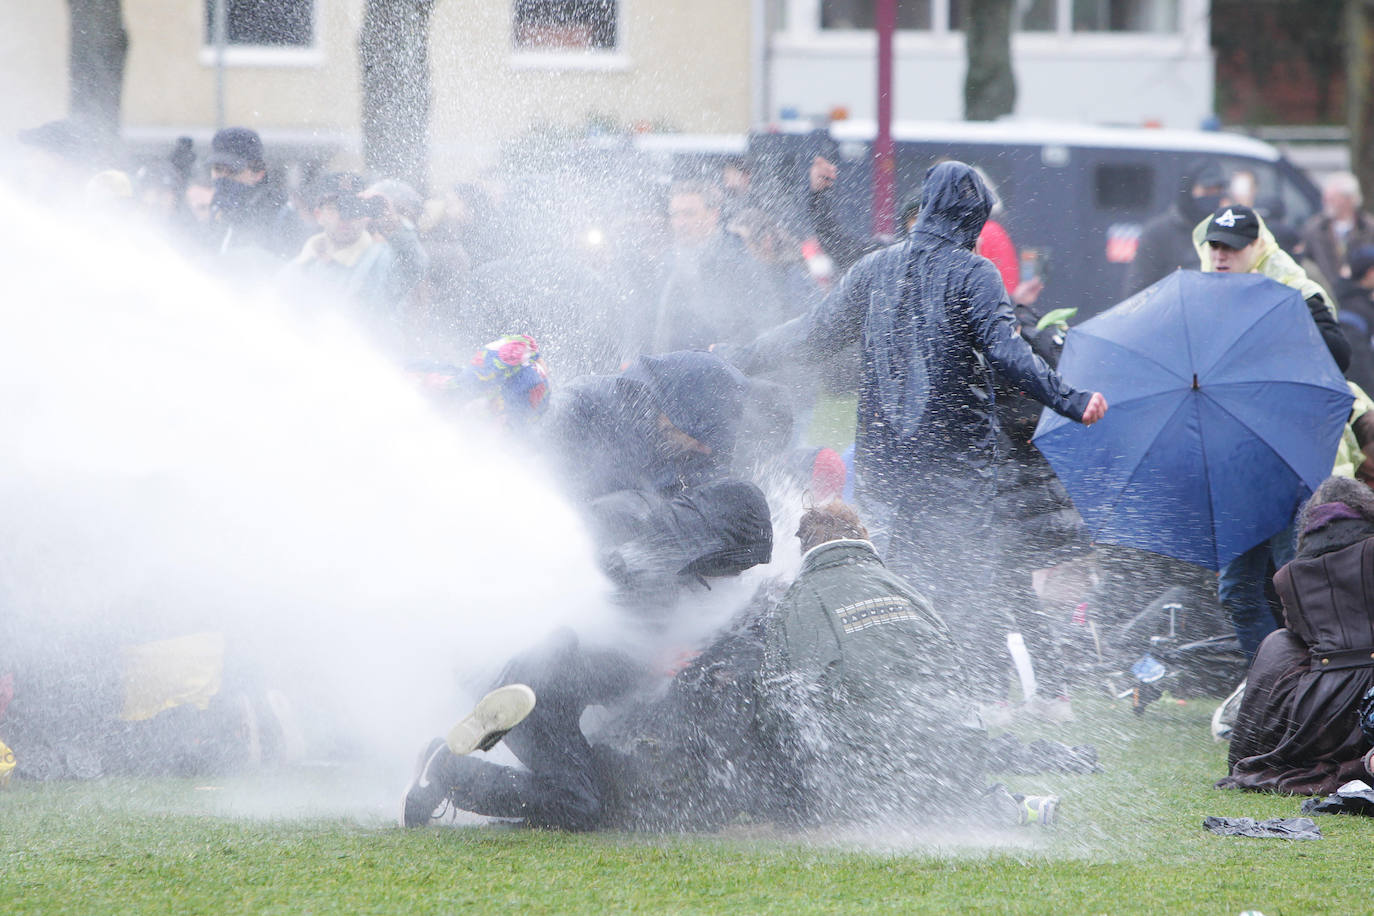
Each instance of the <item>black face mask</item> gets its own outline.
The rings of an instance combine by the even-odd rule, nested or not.
[[[1205,194],[1201,196],[1191,198],[1191,209],[1189,214],[1194,221],[1199,221],[1205,217],[1210,215],[1220,208],[1223,196],[1219,194]]]
[[[228,177],[215,178],[213,183],[214,193],[211,204],[212,212],[227,213],[233,213],[243,208],[251,193],[253,188]]]

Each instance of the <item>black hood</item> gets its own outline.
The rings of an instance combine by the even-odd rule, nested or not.
[[[741,417],[747,380],[739,371],[712,353],[701,351],[680,351],[658,356],[640,357],[622,373],[622,379],[641,385],[656,408],[663,412],[675,427],[708,446],[721,461],[727,461],[733,451]]]
[[[1193,188],[1198,185],[1206,187],[1225,187],[1227,180],[1226,173],[1216,161],[1204,157],[1189,161],[1180,177],[1175,199],[1175,207],[1190,224],[1195,224],[1213,212],[1220,203],[1220,195],[1207,195],[1201,198],[1193,198]]]
[[[965,163],[954,161],[946,161],[933,166],[927,173],[921,192],[922,208],[913,231],[933,234],[972,251],[992,209],[993,195],[977,172]]]
[[[740,481],[727,481],[704,486],[674,499],[669,504],[691,558],[679,573],[703,577],[736,575],[749,568],[770,562],[773,539],[771,516],[764,494],[756,485]]]
[[[755,485],[740,481],[726,481],[705,485],[668,499],[643,491],[613,493],[594,501],[588,509],[592,530],[600,548],[603,568],[624,590],[639,591],[666,586],[682,577],[714,577],[735,575],[771,559],[773,536],[771,516],[763,493]]]
[[[563,477],[580,496],[593,498],[617,490],[638,488],[650,484],[650,470],[656,459],[654,444],[657,434],[655,416],[649,412],[649,405],[634,386],[615,376],[584,376],[557,389],[551,398],[549,412],[540,430],[541,439],[550,446]]]

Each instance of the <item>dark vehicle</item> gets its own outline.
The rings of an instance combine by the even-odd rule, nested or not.
[[[1173,204],[1184,168],[1198,158],[1212,158],[1229,176],[1248,171],[1253,178],[1254,206],[1270,222],[1297,227],[1320,207],[1320,192],[1307,177],[1267,143],[1230,133],[1012,122],[906,122],[894,124],[898,207],[918,192],[926,170],[941,159],[958,159],[980,168],[991,181],[1006,210],[995,217],[1009,233],[1019,252],[1031,251],[1048,286],[1040,303],[1046,307],[1079,306],[1078,322],[1120,301],[1126,267],[1133,258],[1143,223]],[[840,121],[825,131],[759,133],[751,136],[750,153],[768,173],[794,188],[805,188],[807,166],[814,154],[825,154],[839,166],[838,214],[850,232],[865,235],[871,228],[871,162],[872,122]]]

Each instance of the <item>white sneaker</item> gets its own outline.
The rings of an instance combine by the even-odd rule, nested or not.
[[[486,751],[495,746],[504,735],[526,718],[534,709],[536,702],[535,692],[524,684],[512,684],[498,688],[482,698],[469,715],[459,722],[448,732],[446,743],[453,753],[462,756],[478,750]]]
[[[1247,683],[1243,679],[1236,689],[1217,707],[1211,718],[1211,733],[1215,741],[1230,740],[1244,697]]]

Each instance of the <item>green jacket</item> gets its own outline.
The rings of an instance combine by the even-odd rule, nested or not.
[[[876,799],[889,806],[894,795],[929,806],[932,798],[952,798],[980,785],[982,729],[974,718],[961,656],[944,622],[924,597],[885,567],[869,541],[838,540],[819,545],[805,554],[799,576],[768,617],[764,670],[767,697],[791,696],[790,721],[811,721],[823,738],[809,745],[829,748],[838,757],[815,769],[839,785],[812,787],[813,792],[848,810]]]
[[[1320,285],[1309,278],[1301,266],[1287,253],[1281,249],[1262,217],[1256,216],[1259,226],[1259,237],[1263,242],[1262,254],[1252,270],[1298,290],[1304,300],[1319,294],[1332,312],[1336,314],[1336,299]],[[1211,272],[1213,268],[1207,246],[1204,240],[1211,218],[1210,214],[1193,229],[1192,238],[1200,260],[1200,269],[1204,272]]]

